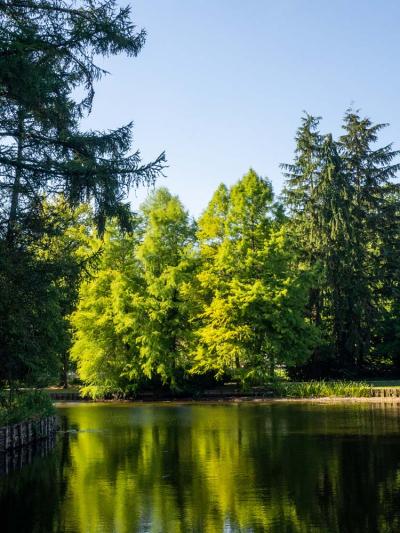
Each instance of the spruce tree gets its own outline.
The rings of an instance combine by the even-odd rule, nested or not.
[[[379,139],[379,134],[386,124],[373,124],[370,119],[361,117],[359,112],[350,109],[346,112],[343,123],[344,134],[339,138],[339,146],[347,181],[351,184],[354,192],[353,207],[353,233],[354,237],[350,257],[353,261],[353,273],[349,290],[349,306],[353,309],[348,319],[348,343],[351,347],[355,364],[362,369],[377,340],[373,336],[388,303],[388,299],[382,298],[382,294],[388,295],[393,278],[387,269],[388,259],[396,247],[398,252],[397,237],[399,227],[398,208],[398,185],[393,181],[399,169],[396,159],[399,154],[390,144],[379,147],[375,146]]]
[[[293,164],[281,164],[286,182],[283,191],[283,201],[288,214],[289,222],[289,231],[296,244],[296,253],[299,263],[303,262],[315,271],[314,281],[320,280],[309,287],[308,304],[306,310],[306,315],[317,328],[322,331],[323,311],[324,302],[323,287],[325,273],[321,256],[321,245],[319,232],[318,213],[319,207],[316,193],[320,172],[321,151],[324,138],[318,129],[321,118],[305,113],[301,120],[301,124],[296,133],[295,140],[296,144]],[[320,364],[322,346],[316,346],[307,365],[313,373]]]
[[[390,145],[375,149],[373,145],[378,139],[378,133],[385,125],[373,125],[369,119],[361,119],[357,112],[347,111],[343,126],[345,133],[335,142],[330,135],[322,136],[316,130],[319,121],[307,115],[298,131],[295,161],[292,165],[284,165],[287,179],[285,193],[291,219],[291,231],[298,241],[298,258],[316,266],[319,272],[319,281],[310,292],[309,303],[310,315],[323,332],[325,343],[313,354],[313,369],[323,370],[322,354],[330,344],[330,370],[354,374],[363,370],[365,360],[373,348],[373,335],[384,307],[388,305],[388,286],[392,284],[388,258],[396,256],[398,220],[397,187],[393,181],[399,166],[393,162],[398,154]],[[381,297],[382,292],[387,295],[386,299]]]
[[[342,369],[352,368],[361,341],[359,337],[360,333],[357,323],[361,303],[358,296],[355,283],[358,273],[354,209],[354,190],[343,169],[343,162],[339,154],[337,144],[333,140],[331,135],[327,135],[321,147],[320,156],[320,170],[316,187],[315,194],[319,208],[317,212],[319,243],[319,260],[323,266],[324,282],[321,287],[324,305],[323,313],[332,340],[333,354]]]

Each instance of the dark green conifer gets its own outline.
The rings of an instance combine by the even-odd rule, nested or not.
[[[386,285],[394,286],[389,269],[393,271],[394,259],[398,251],[398,197],[397,186],[393,180],[400,166],[394,162],[398,154],[390,145],[375,149],[374,145],[384,124],[373,125],[369,119],[361,119],[357,112],[347,111],[343,126],[345,133],[335,142],[331,135],[323,136],[317,130],[319,119],[306,115],[297,133],[295,162],[291,165],[284,165],[287,181],[284,194],[291,217],[292,232],[298,242],[299,260],[306,260],[319,270],[318,282],[310,291],[309,314],[324,333],[325,345],[316,350],[312,362],[313,368],[321,367],[321,355],[330,345],[330,369],[347,373],[362,372],[366,357],[374,351],[373,336],[380,318],[395,292]]]
[[[146,39],[144,31],[137,32],[131,20],[129,8],[118,8],[115,1],[89,1],[68,3],[61,0],[41,1],[16,1],[0,2],[0,116],[1,130],[0,153],[0,190],[1,198],[0,229],[11,238],[17,232],[19,223],[25,225],[42,196],[62,192],[74,205],[83,200],[93,200],[98,226],[103,227],[106,216],[117,216],[126,221],[127,208],[123,201],[130,187],[145,183],[153,183],[163,164],[164,154],[160,155],[154,163],[141,165],[139,152],[130,153],[132,138],[132,123],[113,131],[97,132],[80,132],[80,119],[90,110],[94,92],[94,84],[105,72],[95,63],[96,57],[123,52],[136,57]],[[84,95],[79,101],[75,97],[77,93]]]

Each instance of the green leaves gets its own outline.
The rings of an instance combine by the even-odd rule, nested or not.
[[[91,395],[110,393],[124,394],[145,380],[158,379],[172,387],[176,386],[176,373],[187,366],[188,345],[191,335],[189,324],[192,304],[188,296],[195,265],[195,256],[193,250],[193,225],[178,199],[170,194],[166,189],[158,189],[142,207],[140,218],[133,233],[122,233],[116,225],[110,225],[105,234],[103,255],[93,278],[83,285],[80,292],[80,302],[77,310],[72,316],[72,323],[76,331],[72,355],[77,362],[80,376],[87,385],[85,391]]]
[[[172,388],[179,388],[184,375],[213,373],[217,377],[229,374],[243,382],[264,380],[279,365],[293,365],[307,358],[316,336],[315,329],[303,315],[310,275],[302,266],[295,269],[294,253],[285,229],[275,217],[271,184],[251,170],[246,176],[229,190],[221,185],[199,221],[196,235],[195,226],[179,201],[165,189],[158,189],[141,208],[141,218],[134,233],[122,234],[115,225],[109,227],[105,235],[103,252],[98,271],[81,288],[79,305],[71,320],[76,331],[72,353],[89,394],[122,393],[155,379]]]
[[[274,372],[275,365],[290,364],[304,360],[308,356],[313,340],[313,329],[303,316],[307,288],[306,277],[300,285],[301,271],[292,272],[293,253],[287,240],[285,230],[274,218],[273,194],[270,183],[251,170],[229,192],[220,187],[200,220],[198,233],[201,265],[197,276],[200,284],[199,293],[202,303],[202,311],[198,317],[196,335],[200,344],[195,348],[195,362],[192,372],[215,371],[218,376],[228,371],[243,381],[264,377]],[[221,217],[221,210],[215,207],[222,198],[225,216]],[[218,241],[210,242],[210,236],[215,236],[215,228],[218,228]],[[304,342],[305,335],[309,339]]]
[[[344,122],[345,134],[338,140],[318,132],[319,119],[306,115],[296,137],[297,145],[294,164],[285,166],[287,181],[282,203],[275,203],[271,183],[251,170],[230,189],[221,183],[196,225],[178,200],[165,189],[157,190],[142,207],[134,232],[124,234],[113,224],[107,229],[100,269],[81,291],[81,302],[72,320],[76,329],[76,342],[73,352],[90,394],[102,391],[125,393],[150,382],[176,389],[191,375],[198,374],[239,380],[243,385],[263,382],[282,370],[307,371],[316,375],[335,373],[352,374],[386,346],[394,359],[398,343],[397,312],[399,308],[398,243],[399,215],[398,190],[390,180],[398,168],[392,162],[397,154],[388,147],[372,149],[381,128],[350,112]]]
[[[135,57],[144,45],[145,31],[136,31],[129,8],[120,8],[114,0],[85,0],[81,2],[58,0],[23,1],[12,0],[0,3],[0,122],[1,126],[0,159],[0,285],[2,292],[0,307],[0,381],[17,379],[35,381],[41,373],[43,382],[53,378],[59,367],[59,356],[63,354],[64,384],[67,376],[68,360],[66,356],[69,340],[66,321],[75,305],[79,282],[86,271],[92,270],[101,245],[94,239],[95,247],[90,251],[89,238],[78,219],[84,201],[92,205],[91,225],[95,224],[100,234],[104,231],[108,218],[116,218],[125,229],[131,229],[133,221],[127,199],[129,189],[143,184],[152,185],[164,166],[165,157],[162,153],[154,162],[143,165],[138,151],[132,151],[132,122],[112,131],[81,131],[81,120],[90,113],[94,95],[94,85],[106,72],[96,64],[96,58],[122,53]],[[113,344],[88,344],[85,349],[93,348],[98,359],[113,352]],[[51,202],[60,195],[64,198],[59,204]],[[100,325],[110,332],[110,324],[105,322]]]

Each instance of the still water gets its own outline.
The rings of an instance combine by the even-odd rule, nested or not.
[[[39,458],[19,471],[0,478],[0,531],[5,532],[49,533],[56,532],[87,533],[112,533],[155,532],[160,533],[285,532],[400,532],[400,404],[271,403],[209,404],[68,404],[59,407],[62,429],[55,448],[46,458]]]

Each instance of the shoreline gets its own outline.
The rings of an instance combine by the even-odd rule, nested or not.
[[[317,403],[330,404],[348,404],[355,403],[378,404],[400,404],[400,397],[337,397],[331,396],[327,397],[293,398],[288,397],[284,398],[276,397],[263,398],[259,397],[229,397],[201,398],[197,399],[189,398],[165,398],[139,399],[105,399],[93,400],[89,399],[71,400],[56,400],[54,403],[55,407],[60,407],[70,405],[80,405],[83,403],[90,405],[97,405],[101,404],[112,405],[123,404],[121,405],[134,404],[142,405],[151,404],[192,404],[253,403],[259,404],[264,403],[308,403],[313,404]]]
[[[376,383],[343,381],[335,381],[329,382],[312,380],[308,382],[285,382],[263,386],[255,386],[243,391],[237,384],[229,383],[218,387],[194,391],[148,390],[141,391],[134,395],[127,397],[108,396],[95,399],[81,395],[80,387],[76,386],[66,389],[55,388],[51,389],[45,389],[53,403],[62,402],[138,402],[142,403],[155,402],[211,402],[215,401],[240,402],[297,401],[352,402],[371,402],[400,401],[400,380]]]

